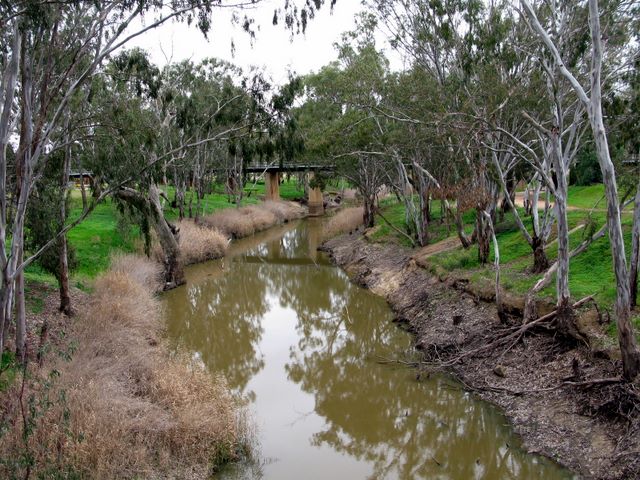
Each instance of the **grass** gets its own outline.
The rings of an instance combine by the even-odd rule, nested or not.
[[[570,206],[578,208],[588,209],[593,208],[596,204],[604,195],[604,184],[593,184],[595,185],[583,186],[573,186],[569,187],[567,203]],[[603,198],[598,205],[598,208],[606,208],[606,202]]]
[[[108,199],[97,207],[85,221],[69,231],[67,238],[70,244],[75,248],[78,266],[74,276],[85,280],[92,279],[108,268],[112,252],[126,252],[130,253],[136,251],[135,240],[140,237],[138,227],[132,227],[124,234],[118,227],[118,214],[112,201]],[[78,217],[82,210],[82,204],[74,194],[70,215],[71,219]]]
[[[594,208],[597,203],[597,207],[600,211],[606,209],[606,200],[603,198],[605,193],[603,184],[592,184],[594,185],[582,186],[578,186],[574,185],[569,187],[567,202],[570,207],[587,210]],[[626,209],[632,208],[631,206]]]
[[[351,233],[363,224],[363,207],[352,207],[342,209],[335,214],[329,221],[324,224],[323,229],[323,238],[328,239],[344,233]]]

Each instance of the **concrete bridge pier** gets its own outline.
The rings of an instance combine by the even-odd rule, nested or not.
[[[320,216],[324,214],[323,195],[321,187],[313,187],[309,186],[308,199],[309,216]],[[309,183],[314,177],[314,173],[310,171],[309,176]]]
[[[267,171],[266,175],[265,188],[266,200],[278,201],[280,200],[279,187],[279,182],[280,176],[279,172],[275,171]]]

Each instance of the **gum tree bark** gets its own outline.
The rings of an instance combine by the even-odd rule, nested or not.
[[[155,184],[151,184],[149,188],[149,205],[151,209],[151,222],[156,232],[164,254],[164,272],[165,290],[174,288],[185,283],[184,271],[177,237],[179,232],[176,227],[171,224],[165,219],[160,201],[159,190]]]
[[[69,291],[68,245],[66,233],[59,238],[60,245],[59,260],[60,269],[58,282],[59,282],[60,303],[59,310],[67,316],[71,316],[73,312],[71,304],[71,299]],[[67,144],[65,148],[63,170],[61,177],[60,221],[62,226],[66,223],[67,215],[66,208],[67,192],[70,174],[71,164],[71,145],[68,133],[69,122],[67,120]]]
[[[640,181],[638,184],[634,202],[634,214],[632,234],[632,250],[630,262],[630,307],[635,308],[637,303],[638,289],[638,275],[640,268]]]
[[[20,34],[18,21],[16,19],[13,23],[13,41],[11,47],[11,56],[7,59],[2,76],[1,92],[3,101],[1,105],[2,110],[0,116],[0,243],[3,247],[0,251],[0,278],[1,282],[0,289],[0,350],[4,349],[5,342],[11,315],[11,287],[12,281],[6,268],[8,261],[7,252],[5,248],[7,237],[7,152],[12,126],[11,110],[14,102],[22,47],[22,38]]]
[[[556,196],[557,238],[557,270],[556,281],[557,303],[557,314],[558,330],[561,335],[567,338],[581,339],[581,337],[575,325],[575,316],[570,302],[569,279],[569,229],[567,213],[567,201],[566,194],[568,190],[567,180],[568,172],[560,150],[558,127],[553,127],[551,134],[551,145],[553,160],[557,183],[555,192]]]

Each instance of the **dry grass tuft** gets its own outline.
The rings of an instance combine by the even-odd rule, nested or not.
[[[302,217],[305,213],[305,209],[299,205],[293,202],[279,202],[269,201],[257,205],[253,205],[236,209],[227,209],[219,211],[202,219],[203,224],[210,228],[216,229],[226,235],[236,238],[243,238],[281,223]]]
[[[200,226],[189,220],[183,220],[178,225],[180,230],[179,237],[179,242],[184,264],[188,265],[214,259],[223,257],[226,253],[228,246],[228,239],[224,234],[217,230]]]
[[[305,208],[295,202],[279,201],[281,202],[268,201],[261,204],[261,207],[273,213],[278,220],[278,223],[282,223],[296,219],[301,218],[305,215]]]
[[[242,213],[247,215],[250,219],[252,223],[254,231],[257,232],[265,230],[279,223],[278,219],[274,213],[260,205],[254,205],[252,206],[248,206],[242,209]]]
[[[45,396],[53,403],[35,419],[37,425],[28,441],[29,453],[36,461],[31,473],[34,477],[47,476],[47,471],[67,471],[84,478],[208,478],[216,465],[236,457],[240,444],[236,405],[223,379],[213,377],[184,356],[171,356],[161,336],[161,305],[155,294],[156,263],[143,258],[127,255],[114,258],[112,269],[96,281],[95,291],[85,314],[74,328],[73,337],[79,346],[68,363],[51,357],[51,364],[33,372],[29,394],[37,398]],[[0,443],[0,458],[17,458],[27,450],[23,441],[19,404],[4,405],[3,417],[7,418],[7,408],[15,409],[14,421]],[[0,477],[24,476],[18,463],[0,463]],[[59,370],[60,375],[51,388],[42,373],[54,369]],[[15,382],[15,393],[8,398],[18,398],[19,382]]]
[[[179,246],[182,257],[183,265],[189,265],[215,259],[225,257],[229,242],[227,237],[217,229],[199,225],[190,220],[184,219],[177,224],[179,230]],[[158,241],[154,239],[152,256],[161,266],[164,262],[164,255],[161,247]]]
[[[362,207],[344,208],[334,215],[323,227],[323,237],[325,240],[342,234],[352,232],[363,224],[363,215],[364,211]]]
[[[132,280],[141,285],[148,290],[153,292],[162,290],[162,269],[161,265],[148,259],[144,256],[133,254],[116,254],[111,257],[110,269],[110,273],[118,273],[127,274]]]
[[[201,220],[203,225],[209,228],[216,229],[226,235],[236,238],[241,238],[252,235],[255,231],[251,217],[244,213],[243,209],[226,209],[204,217]]]

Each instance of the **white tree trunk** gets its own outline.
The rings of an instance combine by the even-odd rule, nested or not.
[[[634,210],[632,234],[632,250],[630,264],[630,302],[631,307],[635,307],[637,303],[638,287],[638,275],[640,268],[640,183],[639,181],[634,202]]]
[[[2,111],[0,115],[0,249],[0,300],[0,352],[4,349],[9,324],[11,316],[12,292],[13,281],[9,277],[6,269],[8,262],[6,247],[7,235],[7,152],[11,130],[11,113],[16,91],[16,87],[22,47],[18,21],[16,20],[13,25],[13,40],[10,59],[7,63],[2,77]]]
[[[601,168],[607,203],[607,218],[616,284],[617,295],[615,304],[616,320],[618,331],[618,338],[623,361],[623,371],[624,377],[630,380],[635,378],[640,372],[640,355],[630,318],[630,293],[624,241],[621,221],[616,178],[614,166],[611,160],[603,118],[601,89],[602,47],[598,0],[589,0],[589,19],[592,41],[591,97],[590,120],[599,163]]]

